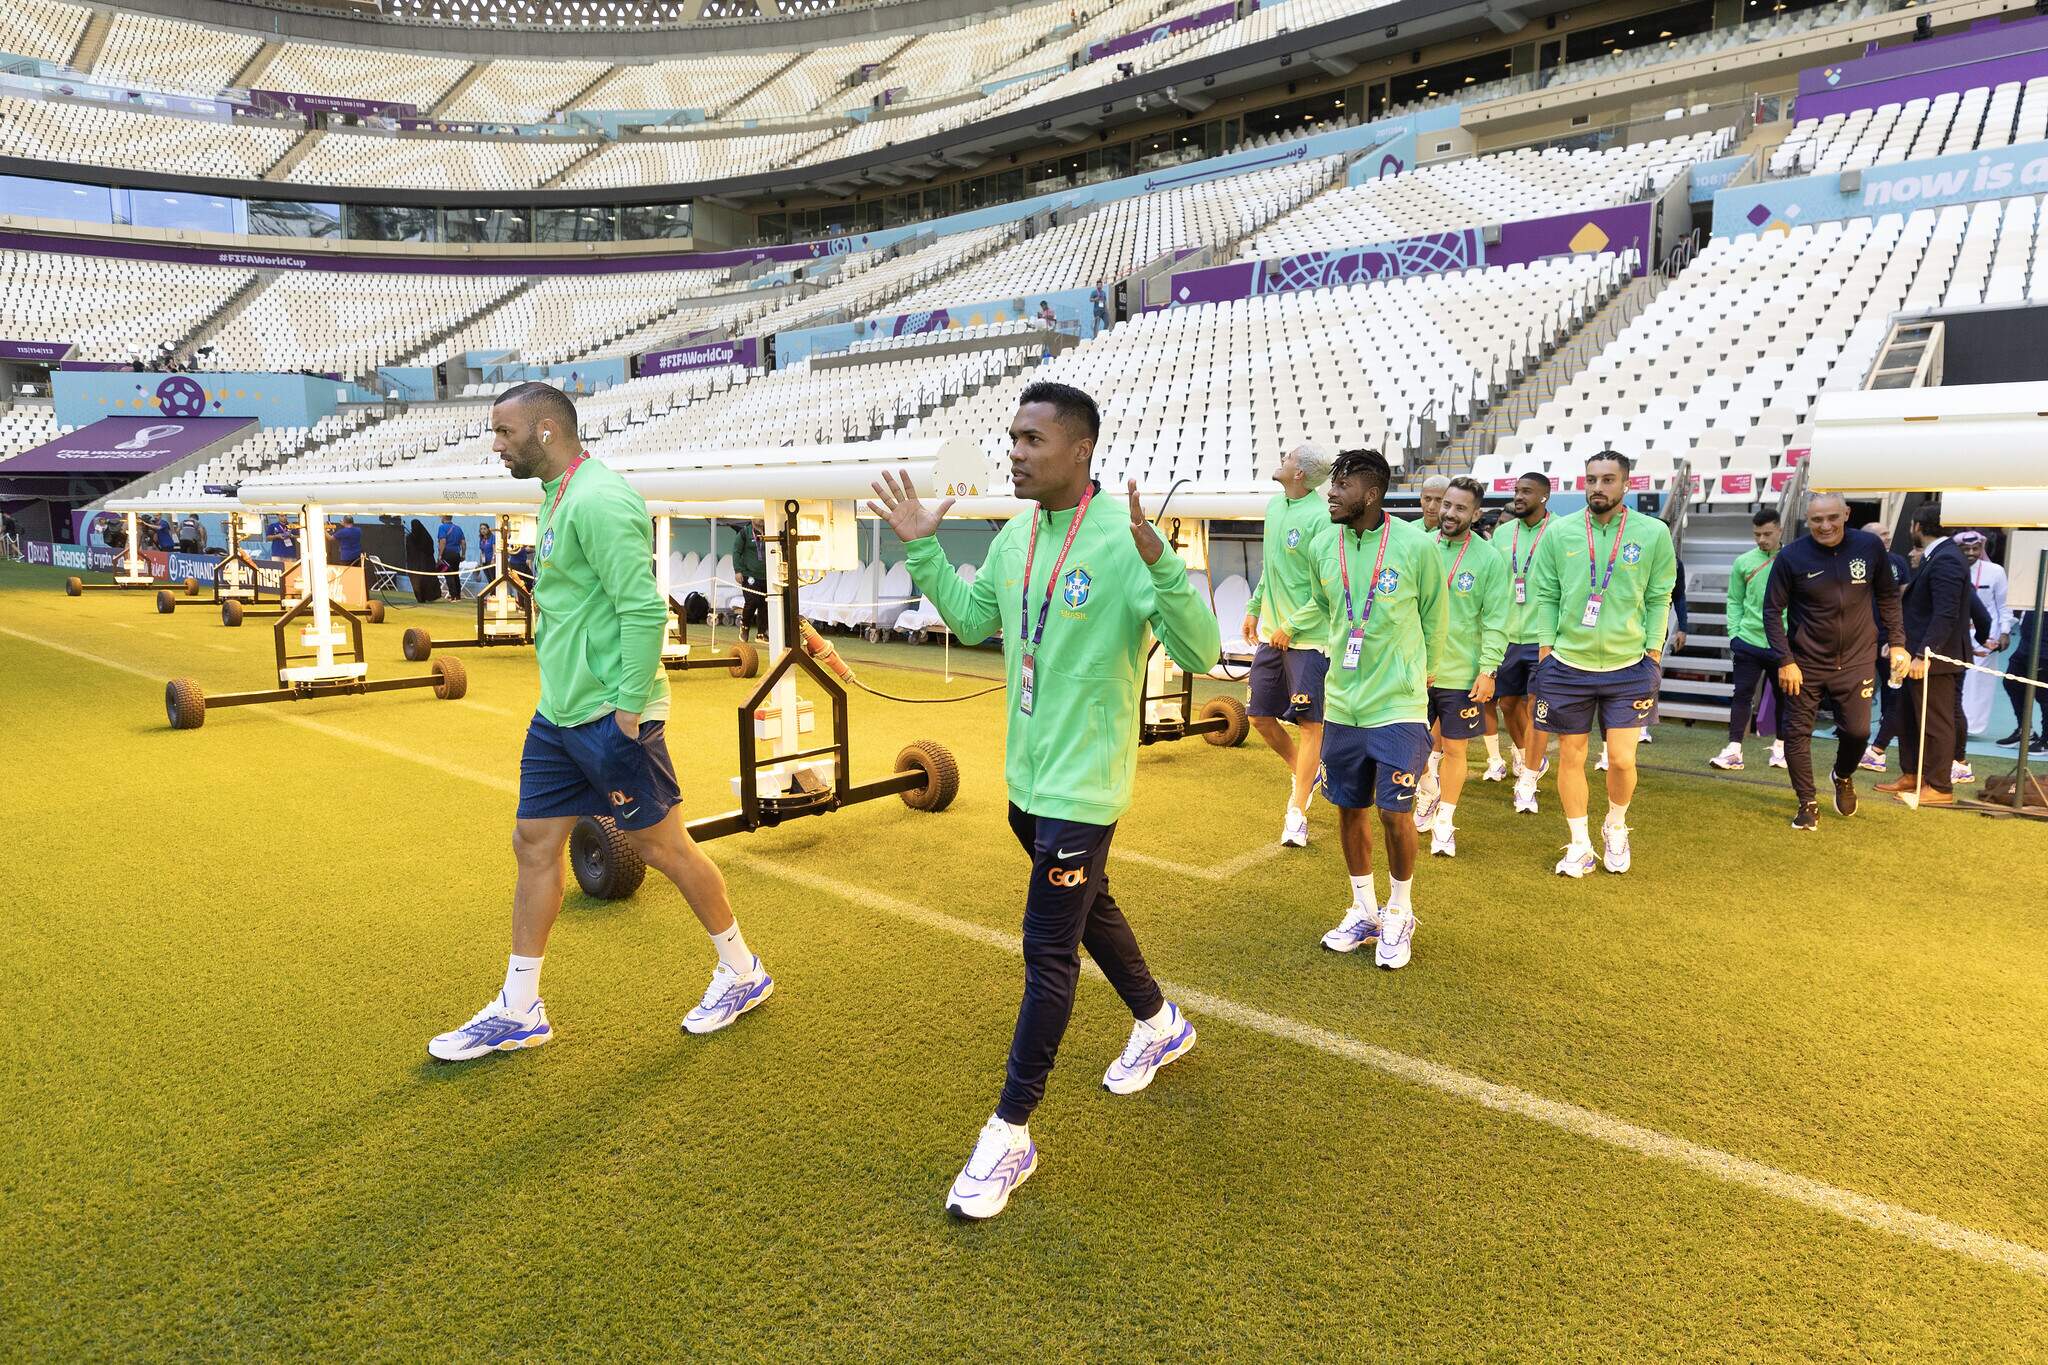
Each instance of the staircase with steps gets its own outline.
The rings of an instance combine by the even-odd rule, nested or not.
[[[439,329],[423,340],[405,351],[382,362],[383,367],[394,367],[418,363],[419,358],[429,354],[444,341],[485,316],[519,298],[538,283],[538,277],[526,277],[508,290],[453,322]],[[376,391],[375,377],[373,372],[364,386]],[[356,382],[364,383],[364,377],[358,377]]]
[[[441,117],[457,98],[467,91],[485,71],[488,61],[473,62],[463,74],[428,110],[427,117]]]
[[[274,270],[256,271],[251,280],[226,300],[211,314],[197,324],[175,343],[172,354],[189,355],[192,349],[209,337],[217,335],[245,310],[251,301],[282,272]]]
[[[1747,511],[1691,513],[1679,551],[1688,605],[1688,631],[1685,645],[1666,657],[1658,704],[1662,719],[1726,724],[1732,691],[1732,667],[1726,616],[1730,571],[1734,560],[1754,547],[1751,518]]]
[[[753,96],[785,74],[808,54],[809,49],[793,53],[789,60],[753,86],[708,115],[707,121],[714,122],[724,118],[729,111],[740,106]]]
[[[71,55],[67,64],[71,70],[82,73],[89,73],[104,49],[111,32],[112,14],[111,10],[94,9],[77,47]]]
[[[266,181],[281,181],[309,154],[313,147],[325,134],[325,127],[312,126],[279,157],[264,173],[262,178]]]
[[[278,41],[265,41],[242,68],[236,72],[227,83],[230,88],[245,90],[260,83],[263,75],[274,62],[283,49],[283,43]]]
[[[609,139],[598,139],[584,154],[568,164],[558,173],[543,183],[540,188],[558,188],[565,184],[567,177],[577,169],[601,153],[614,143]]]

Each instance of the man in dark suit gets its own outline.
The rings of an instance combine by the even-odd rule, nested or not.
[[[1906,646],[1913,656],[1904,690],[1900,739],[1902,778],[1876,788],[1904,799],[1913,794],[1922,805],[1953,805],[1951,762],[1956,746],[1959,664],[1926,657],[1928,649],[1951,660],[1971,659],[1971,589],[1967,565],[1959,548],[1945,536],[1938,510],[1931,502],[1917,511],[1910,531],[1921,562],[1902,596]]]

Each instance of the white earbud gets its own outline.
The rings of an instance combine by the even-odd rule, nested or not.
[[[552,438],[552,432],[544,429],[541,433],[541,440],[543,444],[549,443]]]

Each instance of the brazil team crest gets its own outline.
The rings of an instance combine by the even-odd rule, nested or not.
[[[1850,560],[1849,567],[1849,572],[1852,580],[1859,583],[1865,581],[1868,576],[1868,567],[1866,561],[1860,557]]]
[[[554,546],[554,532],[551,528],[543,534],[539,548],[540,558],[545,561],[551,558]]]
[[[1290,528],[1286,536],[1286,544],[1289,549],[1297,548],[1300,542],[1301,534],[1299,528]]]
[[[1081,608],[1089,598],[1093,580],[1085,569],[1075,569],[1067,574],[1062,581],[1062,601],[1070,608]]]
[[[1454,586],[1457,592],[1470,593],[1476,584],[1476,577],[1472,571],[1463,571],[1454,578]]]
[[[1640,545],[1633,543],[1627,543],[1620,552],[1620,558],[1624,563],[1633,564],[1639,562],[1642,552]]]
[[[1375,582],[1376,591],[1382,595],[1391,594],[1398,589],[1400,582],[1400,576],[1396,569],[1390,567],[1384,569]]]

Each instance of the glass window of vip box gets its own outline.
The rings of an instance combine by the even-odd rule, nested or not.
[[[622,240],[649,240],[671,238],[686,238],[692,235],[692,213],[689,204],[626,205],[617,210],[619,235]]]
[[[568,208],[540,208],[535,210],[533,240],[538,243],[592,242],[614,240],[616,236],[616,211],[610,207],[587,206]]]
[[[401,242],[433,242],[439,238],[439,211],[431,208],[367,205],[347,205],[346,211],[347,236],[362,240]]]
[[[251,200],[248,205],[249,231],[255,235],[326,239],[340,237],[343,229],[342,211],[340,204],[276,200]]]
[[[453,243],[522,243],[531,241],[531,221],[528,212],[518,209],[450,208],[443,212],[443,240]]]

